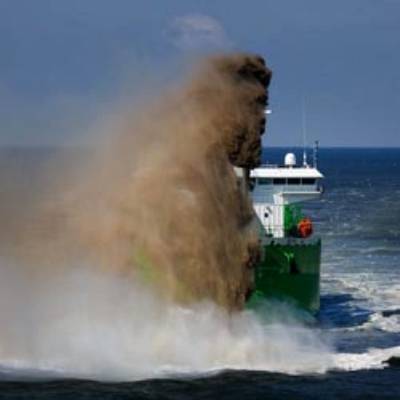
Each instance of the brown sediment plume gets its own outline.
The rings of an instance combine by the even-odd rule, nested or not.
[[[83,257],[87,262],[124,273],[133,272],[135,279],[149,283],[167,299],[187,303],[204,299],[209,299],[229,309],[241,309],[252,287],[252,269],[258,257],[258,236],[253,224],[253,213],[250,201],[234,173],[233,166],[248,169],[259,166],[261,154],[261,137],[265,127],[264,109],[268,102],[267,89],[272,74],[261,57],[247,54],[234,54],[211,57],[203,61],[184,84],[169,90],[152,102],[137,109],[118,126],[80,174],[79,179],[59,190],[59,199],[42,210],[42,220],[52,219],[57,231],[47,243],[60,258]]]

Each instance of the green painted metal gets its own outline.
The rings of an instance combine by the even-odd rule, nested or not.
[[[291,204],[289,205],[285,205],[284,208],[284,225],[285,235],[296,234],[297,232],[297,228],[298,224],[303,217],[301,208],[299,205],[295,204]]]
[[[255,289],[248,303],[249,308],[256,307],[260,300],[267,299],[276,299],[292,303],[300,308],[316,313],[319,309],[320,305],[320,273],[321,243],[320,239],[311,240],[309,239],[292,239],[273,239],[267,244],[263,245],[263,255],[261,260],[255,270]]]

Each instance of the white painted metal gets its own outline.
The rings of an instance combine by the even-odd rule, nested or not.
[[[312,178],[319,179],[324,177],[316,168],[308,167],[304,168],[304,167],[289,168],[281,167],[277,165],[265,165],[267,166],[262,166],[251,171],[251,177],[254,178],[260,177],[269,178]]]
[[[284,226],[284,211],[285,205],[303,202],[321,197],[322,191],[319,185],[319,181],[324,176],[315,168],[305,167],[266,165],[251,171],[250,176],[253,184],[252,197],[254,209],[265,231],[266,235],[281,238],[285,237]]]
[[[284,161],[285,166],[288,167],[292,167],[296,166],[296,158],[295,154],[291,153],[287,153],[285,156]]]

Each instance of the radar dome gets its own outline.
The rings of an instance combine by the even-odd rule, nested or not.
[[[290,167],[292,167],[296,165],[296,158],[295,154],[291,153],[287,153],[285,156],[284,161],[285,166]]]

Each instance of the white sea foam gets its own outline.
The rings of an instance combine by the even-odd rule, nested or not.
[[[381,313],[376,313],[371,316],[369,322],[370,326],[383,330],[387,332],[391,332],[393,333],[400,332],[400,315],[383,316]]]
[[[377,312],[372,314],[366,322],[360,325],[353,327],[343,329],[339,329],[341,330],[354,331],[359,330],[378,329],[387,332],[392,333],[396,333],[400,332],[400,315],[397,314],[395,315],[384,316],[381,312]]]
[[[334,359],[334,369],[349,371],[353,371],[365,369],[383,369],[386,365],[386,361],[391,357],[400,357],[400,346],[390,348],[382,349],[373,348],[375,349],[370,349],[366,352],[358,354],[359,353],[339,353],[335,354]]]
[[[326,272],[323,277],[323,285],[325,285],[327,291],[333,290],[342,294],[347,293],[352,294],[356,301],[362,301],[370,306],[372,310],[377,311],[388,308],[396,308],[400,303],[400,284],[395,283],[399,277],[398,273],[390,273],[380,274],[372,271],[367,272],[342,273],[333,271],[334,272]],[[336,265],[332,264],[334,269]]]
[[[398,310],[400,303],[400,285],[395,283],[398,278],[394,273],[379,274],[371,272],[353,273],[333,273],[324,274],[323,287],[326,292],[341,294],[349,294],[352,296],[348,301],[347,305],[354,315],[358,307],[371,313],[368,320],[359,325],[350,327],[340,328],[336,330],[354,331],[359,330],[378,329],[387,332],[393,333],[400,332],[400,315],[396,313],[385,316],[384,311]]]

